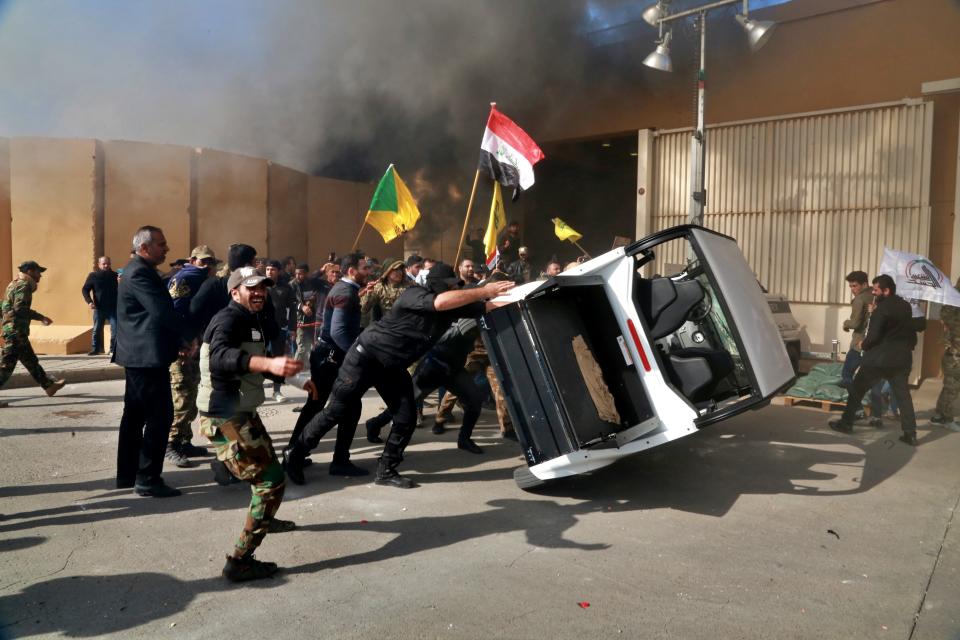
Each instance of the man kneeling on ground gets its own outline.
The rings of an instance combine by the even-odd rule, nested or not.
[[[257,408],[264,402],[264,373],[273,380],[295,375],[302,367],[302,362],[288,357],[264,357],[267,341],[257,315],[262,310],[271,281],[251,267],[241,267],[231,274],[227,284],[233,301],[213,317],[205,333],[200,357],[201,379],[198,397],[201,432],[215,445],[217,457],[234,476],[251,484],[252,497],[244,527],[232,553],[227,558],[222,574],[229,580],[236,582],[268,577],[278,569],[275,563],[258,561],[252,556],[266,534],[291,531],[295,524],[274,517],[281,503],[285,485],[284,471],[274,451],[272,442],[257,412]]]

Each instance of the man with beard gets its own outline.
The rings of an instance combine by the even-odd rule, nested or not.
[[[413,488],[417,484],[396,471],[415,427],[416,415],[413,385],[407,367],[424,355],[454,321],[460,318],[481,316],[486,310],[484,302],[505,292],[514,286],[512,282],[499,282],[469,289],[461,289],[459,280],[450,265],[438,262],[431,268],[426,287],[410,287],[403,292],[389,313],[380,321],[367,328],[350,348],[344,359],[333,387],[329,405],[308,424],[287,454],[287,471],[289,479],[298,484],[305,482],[302,470],[304,457],[318,444],[321,437],[336,425],[353,421],[360,415],[362,395],[373,386],[386,403],[393,418],[393,425],[379,462],[375,483],[402,488]]]
[[[200,359],[201,381],[198,403],[201,413],[201,431],[216,448],[217,457],[236,478],[250,483],[252,496],[244,526],[232,553],[228,555],[222,573],[229,581],[238,582],[268,577],[277,570],[277,564],[256,560],[253,554],[267,533],[278,533],[294,530],[294,523],[275,518],[285,487],[284,473],[269,436],[257,412],[264,399],[264,373],[275,380],[294,375],[303,367],[301,362],[284,356],[268,357],[260,317],[267,295],[267,288],[272,282],[252,267],[243,267],[231,273],[228,283],[232,301],[213,317],[204,336]]]
[[[829,421],[830,428],[845,433],[852,433],[854,418],[867,391],[882,379],[888,380],[900,411],[902,434],[899,440],[911,446],[917,445],[915,413],[908,385],[908,378],[912,365],[912,351],[917,341],[918,323],[914,320],[911,305],[905,300],[896,295],[896,285],[892,277],[882,274],[872,279],[875,307],[871,312],[866,334],[861,343],[855,346],[864,352],[859,369],[853,379],[845,409],[840,419]]]

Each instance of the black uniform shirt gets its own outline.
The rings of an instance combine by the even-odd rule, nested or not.
[[[371,325],[363,332],[358,340],[364,351],[374,357],[383,365],[389,367],[407,367],[425,354],[443,334],[455,319],[469,317],[477,317],[485,313],[485,304],[481,302],[469,304],[449,311],[439,312],[434,307],[435,295],[421,286],[411,286],[404,291],[390,310],[380,321]]]

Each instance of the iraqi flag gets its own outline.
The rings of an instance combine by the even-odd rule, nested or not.
[[[514,188],[514,201],[521,190],[526,190],[535,183],[533,166],[546,156],[531,137],[492,105],[482,141],[479,162],[479,169],[504,186]]]

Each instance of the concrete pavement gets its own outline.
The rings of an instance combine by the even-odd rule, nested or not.
[[[238,588],[219,579],[224,556],[239,532],[249,492],[245,486],[217,487],[206,467],[167,470],[164,477],[186,495],[168,500],[143,499],[113,488],[114,458],[123,382],[73,384],[52,400],[35,388],[0,392],[12,405],[0,414],[0,632],[12,637],[91,636],[205,638],[240,633],[274,637],[401,638],[951,638],[960,633],[960,535],[954,515],[960,498],[960,435],[921,423],[919,448],[899,444],[893,423],[880,430],[862,426],[850,437],[826,429],[826,413],[772,405],[538,494],[521,492],[510,475],[521,460],[515,444],[497,438],[491,412],[484,411],[477,439],[487,452],[479,457],[455,449],[455,431],[441,436],[418,430],[403,467],[423,485],[408,492],[325,474],[333,440],[322,441],[305,487],[290,485],[278,516],[298,521],[298,531],[268,537],[258,555],[287,567],[278,578]],[[290,435],[293,402],[264,406],[264,420],[279,445]],[[379,449],[357,436],[355,461],[371,469]],[[932,406],[938,388],[928,383],[915,396],[922,417]],[[367,396],[364,418],[379,411],[379,399]]]

